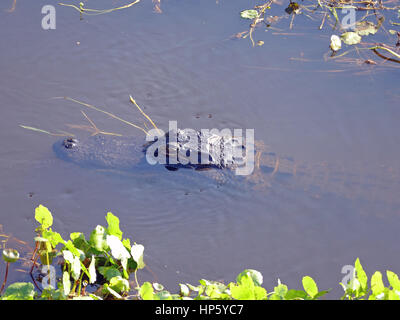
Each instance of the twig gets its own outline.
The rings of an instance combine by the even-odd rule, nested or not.
[[[152,124],[154,128],[158,130],[159,134],[160,132],[160,131],[150,117],[145,113],[144,112],[139,106],[136,102],[132,97],[130,94],[129,98],[130,96],[130,101],[135,105],[145,118]]]
[[[81,111],[84,116],[89,122],[91,125],[93,129],[92,137],[93,136],[99,134],[110,135],[119,136],[123,136],[120,134],[107,132],[99,130],[93,121],[86,115],[84,111],[81,110]]]
[[[69,4],[59,3],[58,4],[62,6],[71,7],[78,11],[82,14],[91,15],[96,15],[108,13],[118,10],[128,8],[141,1],[139,0],[137,0],[133,2],[124,6],[123,6],[116,8],[101,10],[93,9],[89,9],[83,8],[82,2],[80,6],[81,7],[78,7],[74,5]]]
[[[148,133],[145,129],[121,118],[111,113],[101,109],[94,106],[77,100],[69,97],[55,97],[52,99],[63,99],[71,101],[82,105],[86,107],[103,113],[111,117],[124,123],[134,127],[142,131],[147,135]]]

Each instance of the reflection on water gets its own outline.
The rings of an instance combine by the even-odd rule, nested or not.
[[[75,11],[57,7],[57,30],[42,31],[39,11],[45,1],[21,2],[12,14],[2,11],[11,5],[3,3],[0,12],[0,90],[2,114],[0,121],[2,144],[0,155],[2,213],[0,222],[8,232],[25,241],[33,237],[33,210],[40,202],[53,211],[55,228],[64,235],[74,231],[90,232],[97,224],[104,224],[106,211],[111,211],[120,217],[122,230],[137,242],[145,245],[148,264],[160,282],[175,291],[177,282],[194,282],[201,278],[232,280],[243,268],[255,268],[263,273],[268,288],[279,278],[291,287],[299,287],[300,276],[307,274],[315,278],[320,288],[333,288],[340,293],[341,266],[352,263],[358,255],[365,266],[371,269],[400,268],[397,256],[399,200],[399,149],[397,68],[376,69],[373,65],[354,65],[342,72],[322,72],[339,68],[337,62],[325,62],[323,58],[330,35],[329,30],[317,31],[305,20],[296,22],[293,32],[306,34],[301,37],[268,33],[263,38],[264,46],[252,48],[247,41],[232,39],[232,35],[248,27],[237,13],[246,8],[241,1],[174,2],[162,3],[162,14],[154,14],[152,2],[141,2],[130,9],[80,20]],[[232,178],[221,184],[197,171],[181,170],[173,172],[155,166],[139,172],[118,172],[90,170],[59,160],[51,150],[56,137],[25,130],[17,126],[22,124],[53,131],[70,129],[66,124],[87,125],[78,105],[51,97],[70,96],[103,108],[130,121],[141,124],[141,117],[129,101],[129,95],[133,96],[161,129],[166,130],[170,120],[177,120],[179,128],[250,128],[255,130],[256,139],[267,144],[262,177],[246,183]],[[100,113],[84,110],[100,130],[128,135],[141,133]],[[271,176],[279,156],[279,170]],[[104,8],[111,7],[103,0],[97,5]]]

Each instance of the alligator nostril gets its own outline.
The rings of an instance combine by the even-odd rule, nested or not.
[[[76,146],[78,142],[78,140],[74,138],[68,138],[64,140],[63,143],[62,143],[65,148],[70,149]]]

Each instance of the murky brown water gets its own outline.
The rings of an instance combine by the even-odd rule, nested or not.
[[[261,31],[257,37],[265,41],[264,46],[252,48],[248,39],[232,40],[231,35],[247,29],[249,22],[239,18],[239,12],[253,5],[239,1],[172,1],[162,2],[163,14],[154,14],[151,1],[143,1],[130,9],[80,20],[77,12],[69,8],[57,7],[57,29],[45,31],[41,28],[41,9],[47,2],[18,0],[14,13],[4,12],[13,2],[3,1],[0,6],[0,130],[2,141],[0,152],[0,202],[2,206],[0,221],[6,231],[25,241],[32,239],[34,226],[33,211],[38,204],[47,205],[55,217],[55,229],[65,235],[75,231],[89,232],[98,224],[105,224],[105,215],[108,210],[120,217],[123,232],[145,246],[147,263],[159,280],[174,292],[178,282],[196,282],[199,278],[231,280],[245,268],[257,269],[263,273],[267,289],[279,278],[291,287],[299,288],[302,275],[313,276],[320,288],[335,288],[333,296],[340,294],[341,268],[359,257],[369,272],[377,269],[399,271],[398,234],[400,208],[399,193],[399,71],[395,68],[365,65],[347,65],[323,61],[322,55],[328,51],[330,30],[317,31],[317,27],[299,16],[294,31],[304,36],[284,36]],[[169,120],[177,120],[179,128],[253,128],[257,139],[265,142],[275,152],[293,157],[303,170],[295,181],[277,180],[269,189],[255,190],[230,184],[219,186],[213,181],[198,179],[194,173],[166,172],[130,176],[84,169],[56,158],[51,148],[57,138],[19,128],[20,123],[50,131],[65,130],[85,135],[89,133],[68,128],[67,124],[88,124],[80,112],[83,108],[69,101],[52,99],[59,96],[69,96],[106,109],[131,121],[141,122],[139,114],[128,100],[133,95],[137,101],[161,128],[167,129]],[[141,134],[132,128],[93,111],[85,110],[100,129],[125,134]],[[88,5],[106,8],[125,3],[104,0]],[[142,276],[152,279],[147,270]],[[281,14],[283,5],[274,12]],[[14,280],[22,275],[14,272]]]

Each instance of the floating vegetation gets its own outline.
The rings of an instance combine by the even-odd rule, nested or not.
[[[18,125],[21,127],[28,130],[39,132],[54,136],[74,136],[73,134],[63,131],[59,131],[59,133],[53,133],[46,130],[41,129],[29,126],[22,125]]]
[[[71,7],[80,12],[81,16],[82,14],[89,15],[97,15],[109,13],[119,10],[128,8],[140,2],[140,0],[136,0],[136,1],[120,7],[110,9],[106,9],[102,10],[85,8],[83,2],[80,2],[78,6],[70,4],[60,3],[59,4],[59,5],[69,7]]]
[[[110,117],[126,124],[142,131],[148,136],[148,127],[146,123],[144,123],[144,128],[131,122],[124,119],[112,113],[87,103],[74,99],[70,97],[55,97],[52,99],[63,99],[74,102],[85,107],[105,114]],[[85,130],[90,132],[94,135],[101,134],[107,135],[122,136],[121,134],[110,132],[103,131],[98,128],[92,120],[88,117],[86,113],[81,110],[81,112],[90,125],[67,124],[71,128]],[[25,129],[37,132],[43,133],[54,136],[74,136],[74,134],[61,130],[56,133],[52,132],[42,129],[30,126],[22,125],[18,125]],[[151,125],[154,129],[159,130],[154,122],[140,107],[130,94],[130,101],[139,111],[143,116]]]
[[[377,1],[371,0],[349,2],[346,0],[305,0],[300,3],[291,0],[281,16],[268,16],[267,14],[273,5],[279,5],[275,0],[269,0],[261,5],[257,5],[253,8],[241,11],[240,14],[241,18],[252,20],[248,30],[236,34],[234,37],[239,38],[249,38],[253,47],[265,42],[261,40],[254,40],[254,32],[257,27],[264,26],[266,31],[278,29],[272,26],[281,20],[289,18],[289,30],[293,28],[295,17],[301,15],[312,21],[319,21],[317,26],[321,30],[328,26],[337,34],[331,34],[330,43],[331,54],[328,58],[335,59],[352,52],[360,53],[361,50],[367,50],[375,54],[386,61],[400,63],[400,31],[386,28],[400,25],[400,1],[398,0],[381,0]],[[377,43],[366,42],[365,39],[378,33],[382,36],[386,36],[389,40],[387,43],[375,42]],[[342,41],[348,50],[341,54],[337,54],[338,51],[343,50]],[[385,17],[387,12],[394,20],[398,19],[399,21],[393,21]],[[386,51],[387,55],[383,55],[382,51]],[[373,60],[366,58],[365,62]],[[285,33],[286,36],[292,33]],[[356,12],[358,16],[356,20]]]
[[[330,47],[333,51],[337,51],[341,49],[341,39],[336,35],[332,35],[331,38],[331,42]]]

